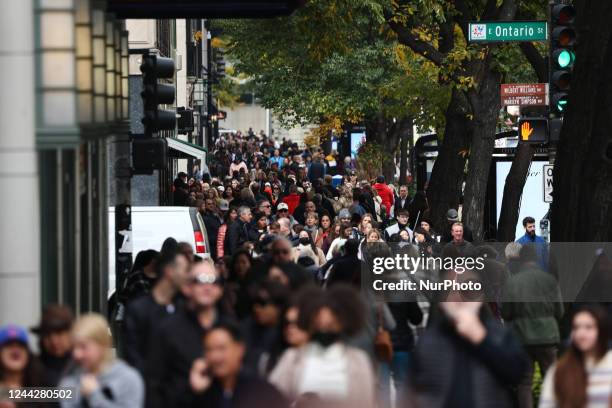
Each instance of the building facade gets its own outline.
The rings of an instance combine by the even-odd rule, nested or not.
[[[0,151],[2,166],[0,172],[5,194],[0,202],[2,253],[0,257],[0,324],[14,322],[28,326],[37,322],[42,304],[66,303],[78,311],[105,311],[107,286],[107,212],[110,181],[107,173],[108,145],[127,136],[128,129],[128,38],[124,22],[107,13],[105,1],[89,0],[6,0],[0,17],[1,35],[0,55],[5,92],[0,95]]]

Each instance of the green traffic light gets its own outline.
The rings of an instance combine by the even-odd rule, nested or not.
[[[557,102],[557,110],[560,112],[564,112],[567,105],[567,99],[562,99]]]
[[[563,50],[558,54],[557,58],[557,62],[559,66],[559,67],[564,68],[568,67],[572,64],[574,60],[574,53],[568,50]]]

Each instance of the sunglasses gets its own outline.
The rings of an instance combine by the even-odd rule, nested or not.
[[[263,298],[256,298],[255,300],[254,298],[253,304],[259,306],[264,306],[273,305],[273,303],[271,299]]]
[[[275,250],[274,249],[273,254],[278,255],[285,255],[290,253],[290,250],[284,249],[280,250]]]
[[[276,212],[288,212],[288,210],[286,209],[280,209]]]
[[[218,276],[209,274],[201,274],[191,279],[191,283],[208,284],[215,284],[219,285],[222,284],[222,278]]]

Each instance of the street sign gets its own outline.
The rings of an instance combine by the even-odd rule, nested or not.
[[[548,40],[548,26],[546,21],[513,21],[509,22],[475,22],[469,23],[469,42],[506,42],[517,41],[521,42],[536,41],[544,41]]]
[[[549,102],[548,97],[548,83],[538,83],[536,84],[502,84],[500,93],[502,106],[547,106]]]
[[[521,118],[518,123],[519,142],[524,143],[543,144],[548,142],[548,120],[545,118]]]
[[[553,165],[543,165],[543,190],[544,202],[551,203],[553,200],[552,194],[553,190]]]

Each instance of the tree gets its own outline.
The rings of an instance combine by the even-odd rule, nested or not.
[[[553,176],[553,197],[551,223],[552,240],[571,242],[602,241],[609,242],[612,238],[612,125],[611,119],[612,103],[612,26],[612,1],[585,1],[577,3],[577,19],[578,43],[576,51],[576,61],[568,103],[560,138]]]
[[[387,22],[397,34],[399,41],[441,68],[441,81],[451,81],[454,85],[453,95],[447,109],[444,139],[439,141],[440,151],[433,169],[428,191],[432,219],[439,229],[445,225],[444,215],[447,209],[458,205],[465,164],[465,152],[469,151],[468,169],[465,183],[463,219],[471,228],[478,239],[483,236],[483,223],[487,184],[500,108],[499,86],[504,73],[499,59],[505,55],[505,47],[496,44],[472,45],[466,43],[469,21],[510,21],[514,19],[518,9],[518,2],[514,0],[491,0],[483,1],[457,0],[453,2],[440,0],[429,0],[418,2],[393,0],[391,11],[386,14]],[[544,1],[532,1],[525,4],[524,10],[531,9],[539,4],[544,11],[546,6]]]
[[[448,87],[437,85],[438,69],[422,58],[418,58],[408,48],[398,44],[385,22],[382,4],[373,0],[350,1],[346,0],[312,0],[290,17],[271,20],[233,21],[224,22],[224,30],[228,37],[228,55],[235,60],[236,71],[252,77],[263,105],[273,110],[283,123],[289,126],[297,124],[318,123],[324,128],[338,121],[342,123],[361,123],[365,125],[369,141],[380,145],[384,151],[381,171],[391,180],[395,172],[393,159],[402,132],[406,132],[413,118],[418,126],[436,126],[444,121],[443,109],[448,101]]]

